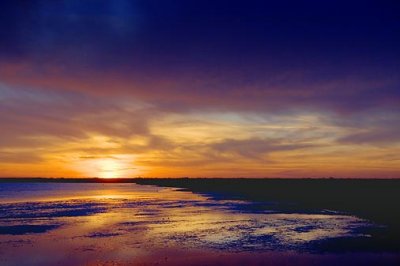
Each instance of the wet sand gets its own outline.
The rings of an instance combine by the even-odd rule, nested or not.
[[[0,265],[295,265],[398,265],[400,258],[399,253],[390,250],[384,251],[333,251],[325,247],[330,243],[336,243],[338,239],[350,239],[360,241],[370,238],[365,229],[376,226],[369,221],[355,216],[327,211],[313,211],[291,212],[275,210],[260,209],[259,203],[243,200],[222,198],[170,188],[129,184],[3,183],[0,187]]]

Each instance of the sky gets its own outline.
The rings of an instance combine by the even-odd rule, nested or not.
[[[75,0],[63,1],[41,0],[22,1],[6,0],[0,2],[0,177],[181,177],[307,177],[400,178],[400,1],[320,1],[130,0]]]

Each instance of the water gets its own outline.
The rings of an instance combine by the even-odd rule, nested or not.
[[[331,213],[290,213],[262,211],[253,211],[252,203],[241,201],[214,200],[208,197],[174,189],[132,184],[6,183],[0,185],[0,265],[123,265],[127,264],[140,265],[166,264],[173,265],[200,265],[216,263],[247,265],[253,264],[262,265],[269,261],[275,265],[279,264],[286,265],[293,263],[338,263],[342,260],[360,262],[373,261],[380,257],[373,254],[342,254],[322,254],[317,244],[339,238],[367,238],[359,229],[370,225],[367,221],[353,216]],[[395,256],[390,261],[396,262],[399,257]]]

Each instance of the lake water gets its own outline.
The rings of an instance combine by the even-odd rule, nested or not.
[[[367,238],[360,229],[370,226],[369,222],[356,217],[327,211],[318,213],[285,213],[277,211],[257,211],[253,203],[236,200],[217,200],[209,197],[175,189],[132,184],[48,183],[1,183],[0,188],[0,265],[167,265],[300,265],[316,264],[333,265],[339,264],[360,265],[378,262],[384,258],[386,263],[394,265],[399,262],[399,256],[395,254],[353,253],[340,254],[327,252],[320,249],[318,244],[325,241],[333,241],[338,238]]]

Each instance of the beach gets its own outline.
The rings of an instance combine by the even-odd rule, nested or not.
[[[0,183],[0,265],[218,265],[222,264],[237,265],[300,265],[320,264],[329,265],[375,265],[383,262],[387,265],[397,265],[400,258],[400,253],[386,245],[383,249],[373,250],[354,247],[354,243],[363,243],[372,237],[367,231],[378,226],[369,220],[352,215],[326,210],[308,210],[288,211],[287,209],[267,208],[259,202],[225,197],[215,194],[195,193],[177,188],[134,184],[136,183],[67,183],[55,182],[17,183]],[[337,250],[337,241],[342,241],[347,250]]]

